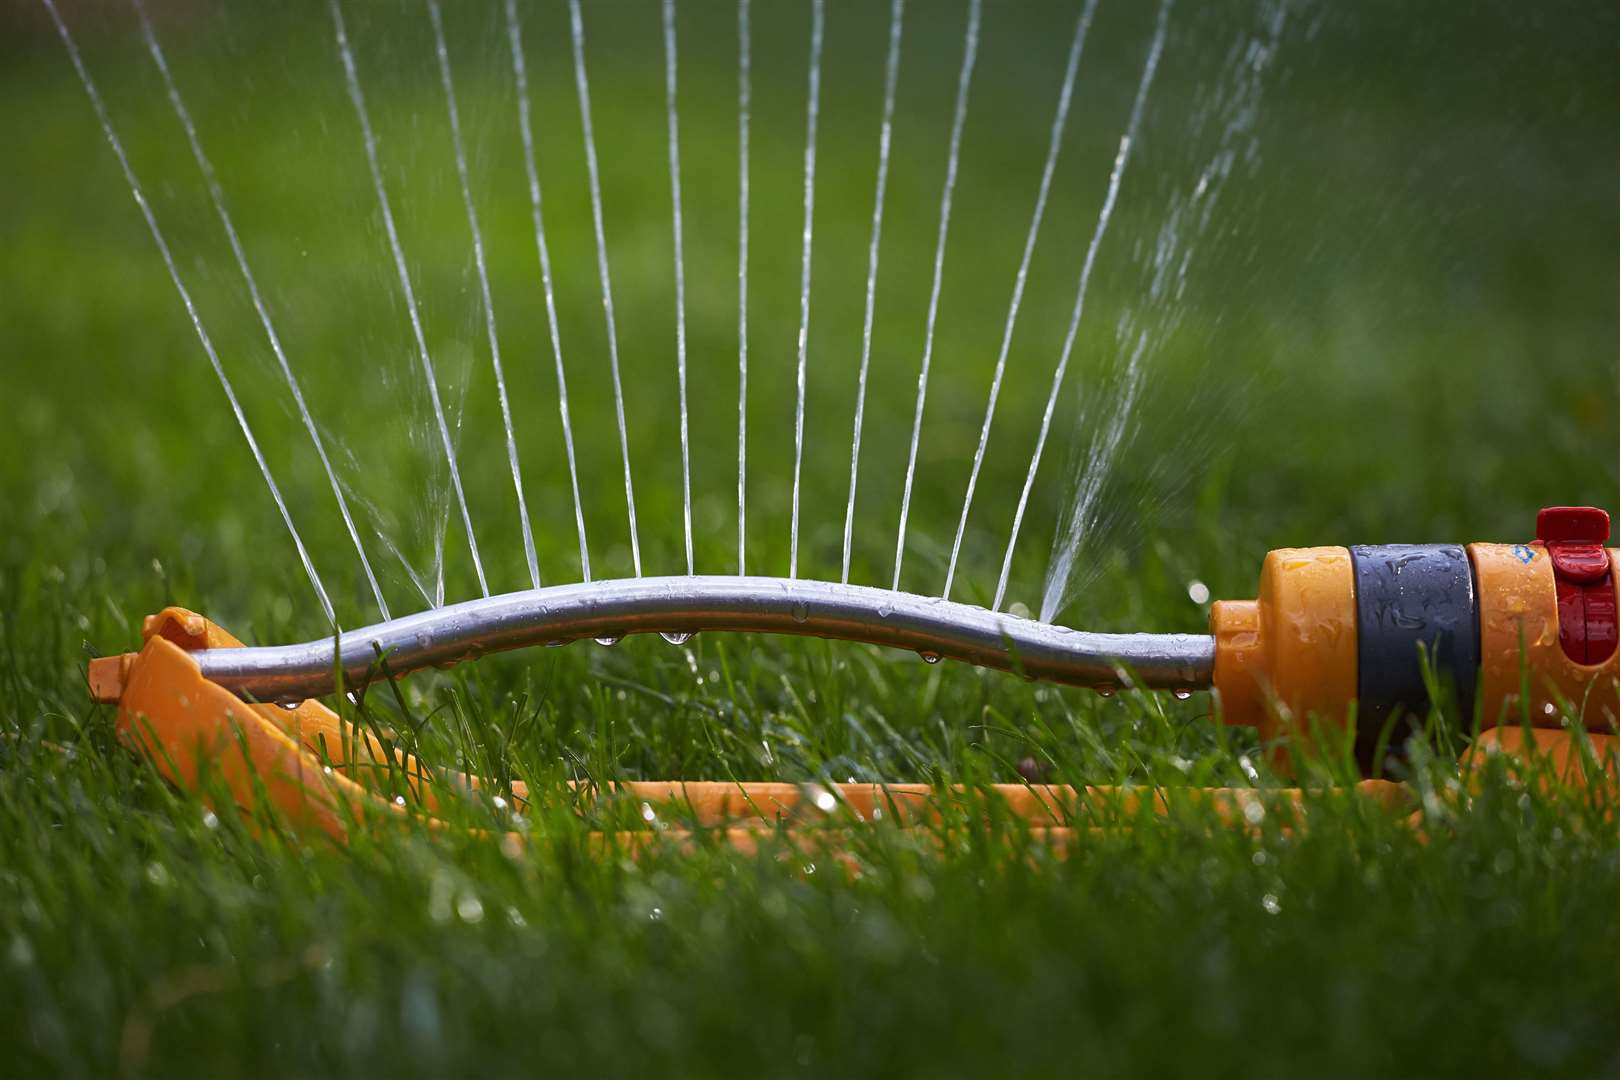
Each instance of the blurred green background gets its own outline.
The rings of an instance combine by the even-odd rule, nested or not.
[[[985,1071],[1061,1060],[1117,1073],[1394,1071],[1602,1072],[1612,977],[1582,915],[1619,895],[1612,837],[1504,800],[1431,848],[1349,811],[1307,840],[1138,834],[1059,867],[996,839],[943,858],[869,851],[866,883],[714,854],[637,871],[564,844],[518,869],[477,844],[381,838],[352,855],[219,833],[123,755],[83,693],[84,658],[133,646],[141,615],[180,602],[259,642],[301,641],[326,630],[293,549],[43,8],[14,0],[0,9],[0,393],[9,434],[0,467],[0,711],[8,736],[0,777],[0,925],[10,936],[9,1042],[43,1070],[443,1072],[510,1061],[626,1069],[674,1058],[677,1071]],[[1614,502],[1613,420],[1620,403],[1620,18],[1611,4],[1197,4],[1179,3],[1095,277],[1012,575],[1009,599],[1038,611],[1070,498],[1089,469],[1098,487],[1062,621],[1107,630],[1198,630],[1207,614],[1186,589],[1249,596],[1266,549],[1292,544],[1524,538],[1542,504]],[[1210,732],[1206,700],[1100,700],[872,648],[718,637],[503,657],[408,685],[427,751],[501,740],[532,775],[1011,780],[1027,755],[1058,780],[1243,781],[1251,742]],[[324,4],[153,3],[153,19],[397,613],[422,607],[441,542],[448,599],[477,592]],[[967,117],[902,584],[920,594],[940,590],[1079,4],[990,2]],[[353,2],[345,10],[493,589],[528,585],[468,236],[424,8]],[[642,0],[583,5],[645,571],[683,571],[671,226],[658,6]],[[129,7],[101,0],[62,7],[345,626],[374,620],[376,609]],[[828,3],[809,336],[801,576],[838,577],[889,5]],[[953,596],[988,602],[1156,6],[1101,0],[1089,37]],[[876,316],[851,580],[890,581],[966,4],[908,5]],[[736,571],[737,247],[736,8],[692,0],[678,20],[697,570]],[[547,582],[578,580],[579,563],[501,6],[449,4],[447,29],[541,568]],[[787,573],[809,5],[755,0],[749,371],[748,569]],[[631,558],[565,4],[520,4],[594,575],[628,576]],[[1514,1024],[1475,1027],[1473,1004],[1522,1013]],[[685,920],[663,938],[647,927],[649,905]],[[163,1017],[140,1056],[126,1045],[153,1011]],[[195,969],[210,988],[162,1005]],[[1141,341],[1139,389],[1127,411],[1129,357]],[[1280,920],[1256,901],[1287,886]],[[1117,422],[1119,453],[1092,455]]]

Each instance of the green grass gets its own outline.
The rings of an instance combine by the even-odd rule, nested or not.
[[[252,642],[290,642],[322,634],[321,614],[56,40],[26,3],[3,17],[7,168],[0,171],[0,402],[8,428],[0,488],[0,1072],[22,1075],[437,1075],[572,1067],[601,1072],[1002,1074],[1029,1067],[1108,1075],[1612,1075],[1617,1065],[1620,838],[1602,803],[1496,771],[1467,796],[1456,787],[1460,718],[1435,715],[1408,766],[1423,831],[1326,788],[1311,798],[1309,829],[1224,830],[1182,802],[1168,820],[1120,821],[1060,860],[971,792],[944,840],[863,828],[848,842],[855,867],[782,848],[743,858],[705,841],[631,861],[603,855],[586,830],[636,807],[575,811],[562,782],[575,777],[1002,782],[1032,755],[1061,783],[1278,784],[1251,732],[1212,727],[1205,696],[1091,695],[858,646],[723,635],[534,651],[413,678],[365,706],[434,762],[526,777],[539,788],[521,857],[467,831],[375,830],[346,848],[209,813],[116,744],[110,711],[85,702],[85,659],[134,647],[141,616],[175,602],[203,611]],[[1249,16],[1183,5],[1103,261],[1013,577],[1012,598],[1036,607],[1073,460],[1108,406],[1122,317],[1156,330],[1142,404],[1084,550],[1088,582],[1064,619],[1104,629],[1198,630],[1187,582],[1249,596],[1265,550],[1286,544],[1525,538],[1540,504],[1613,501],[1619,228],[1612,16],[1580,7],[1418,15],[1394,3],[1296,11],[1260,110],[1258,160],[1226,189],[1177,303],[1149,302],[1143,258],[1220,131],[1195,106],[1227,81],[1226,46]],[[426,428],[423,396],[320,3],[267,15],[228,9],[159,23],[293,357],[364,514],[421,565],[443,531],[449,596],[473,595],[472,569]],[[940,587],[1071,18],[1060,5],[991,5],[968,134],[904,582],[919,593]],[[497,589],[527,585],[460,211],[419,12],[353,4],[357,38],[443,384],[463,410],[460,446],[480,541]],[[651,6],[588,7],[645,563],[657,574],[682,568],[661,74]],[[292,415],[156,79],[118,5],[69,12],[346,626],[375,616],[318,465]],[[838,576],[884,12],[832,4],[818,210],[802,563],[810,576]],[[965,551],[960,598],[986,601],[1152,13],[1103,0]],[[735,570],[735,158],[730,10],[695,8],[682,24],[698,563],[708,573]],[[887,583],[921,337],[960,15],[928,20],[912,5],[852,578]],[[550,582],[577,577],[577,554],[499,23],[480,8],[450,20],[543,571]],[[797,298],[803,11],[759,4],[749,568],[785,573]],[[630,560],[562,8],[543,5],[528,24],[548,211],[596,575],[628,574]],[[395,610],[420,607],[405,573],[373,544]],[[452,813],[466,826],[512,825],[503,810],[475,802]]]

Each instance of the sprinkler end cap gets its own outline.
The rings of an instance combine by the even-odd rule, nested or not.
[[[91,700],[96,703],[115,704],[121,700],[131,666],[137,654],[128,653],[119,655],[91,659],[88,666],[88,682]]]

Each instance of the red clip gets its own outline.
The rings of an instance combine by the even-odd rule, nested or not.
[[[1610,535],[1610,517],[1604,510],[1590,507],[1552,507],[1539,512],[1537,526],[1538,543],[1546,547],[1554,569],[1557,592],[1561,644],[1567,656],[1576,663],[1586,665],[1601,664],[1613,656],[1620,641],[1620,624],[1608,550],[1604,546]]]

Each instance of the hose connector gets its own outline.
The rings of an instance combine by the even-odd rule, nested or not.
[[[1357,694],[1357,617],[1351,552],[1345,547],[1280,548],[1267,554],[1262,570],[1258,599],[1251,601],[1219,601],[1211,609],[1211,631],[1215,638],[1214,706],[1225,723],[1258,728],[1264,740],[1304,730],[1309,720],[1344,725],[1347,706]]]

